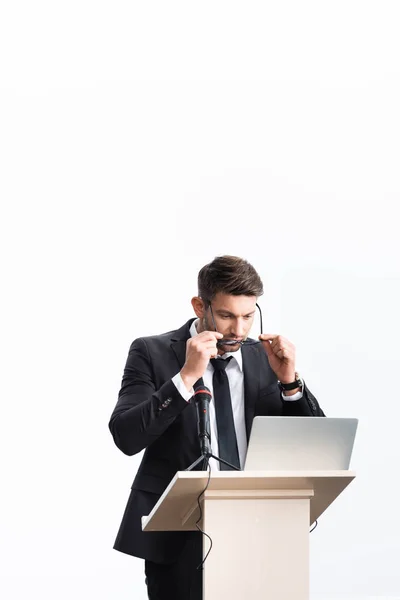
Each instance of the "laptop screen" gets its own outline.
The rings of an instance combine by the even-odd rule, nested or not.
[[[254,418],[247,453],[244,470],[347,470],[349,466],[356,432],[358,424],[358,419],[350,418],[308,417],[276,417],[260,416]]]

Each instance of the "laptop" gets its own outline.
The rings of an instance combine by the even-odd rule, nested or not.
[[[259,416],[254,418],[244,467],[244,471],[273,470],[349,470],[350,461],[356,432],[358,424],[358,419],[352,418]]]

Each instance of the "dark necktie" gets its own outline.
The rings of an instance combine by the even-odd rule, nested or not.
[[[225,370],[228,363],[232,357],[225,359],[211,359],[210,361],[214,368],[213,381],[213,391],[218,435],[219,457],[240,468],[240,464],[236,437],[228,378]],[[220,470],[232,470],[231,468],[220,462]]]

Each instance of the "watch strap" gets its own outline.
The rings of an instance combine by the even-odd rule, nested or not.
[[[298,388],[302,388],[303,384],[302,380],[297,372],[295,374],[295,379],[293,382],[289,383],[283,383],[279,381],[278,382],[279,388],[283,391],[289,391]]]

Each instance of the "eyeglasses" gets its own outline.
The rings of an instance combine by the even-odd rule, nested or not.
[[[247,346],[262,343],[258,340],[232,340],[226,339],[228,340],[222,339],[217,341],[217,346],[219,347],[226,346],[245,345]],[[259,312],[260,320],[260,333],[263,334],[263,329],[262,312],[260,306],[256,303]],[[213,313],[212,307],[210,301],[209,303],[210,311],[213,324],[215,330],[217,333],[217,329]]]

